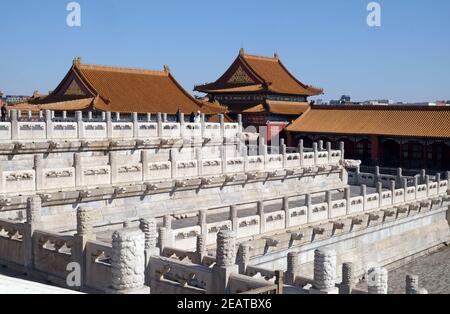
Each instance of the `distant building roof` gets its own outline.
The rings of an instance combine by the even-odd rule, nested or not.
[[[325,134],[366,135],[398,136],[432,138],[441,138],[450,139],[450,107],[378,106],[313,106],[286,129],[290,132]]]
[[[95,109],[103,111],[151,113],[161,112],[174,114],[179,110],[184,113],[188,113],[200,111],[207,114],[225,113],[227,108],[215,103],[208,103],[195,99],[174,79],[167,66],[163,71],[158,71],[124,68],[81,64],[80,59],[75,59],[72,66],[66,76],[58,86],[49,96],[31,99],[28,103],[43,106],[52,110],[76,110]]]
[[[319,95],[323,93],[322,89],[306,85],[295,78],[286,68],[282,63],[277,55],[270,57],[257,56],[246,54],[242,48],[239,55],[227,71],[216,82],[195,87],[196,91],[208,93],[226,93],[249,92],[260,92],[262,91],[276,93],[293,95],[312,96]]]
[[[297,116],[302,114],[307,111],[310,107],[309,103],[305,102],[292,102],[276,101],[266,100],[265,103],[250,107],[242,111],[242,113],[263,113],[263,112],[282,115],[292,115]]]

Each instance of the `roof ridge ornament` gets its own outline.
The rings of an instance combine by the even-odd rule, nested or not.
[[[81,64],[81,57],[75,57],[73,61],[73,65],[76,66],[80,66]]]
[[[240,48],[239,53],[240,57],[241,56],[245,55],[245,49],[244,48]]]
[[[164,65],[164,72],[168,73],[169,75],[171,73],[169,65]]]
[[[276,51],[274,54],[274,58],[277,60],[279,60],[279,55]]]

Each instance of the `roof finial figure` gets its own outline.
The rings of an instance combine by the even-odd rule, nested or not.
[[[170,73],[170,69],[169,65],[164,65],[164,70],[166,73]]]
[[[240,48],[239,54],[241,55],[241,56],[245,54],[245,49],[244,48]]]
[[[274,58],[277,60],[279,60],[279,56],[277,52],[274,53]]]
[[[73,65],[78,66],[81,64],[81,57],[75,57],[73,61]]]

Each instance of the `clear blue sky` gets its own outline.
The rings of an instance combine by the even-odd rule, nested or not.
[[[272,55],[276,50],[284,63],[298,78],[306,83],[322,87],[327,91],[323,99],[333,99],[348,93],[356,100],[383,98],[405,101],[433,101],[439,99],[450,99],[450,0],[380,0],[382,11],[382,28],[369,28],[366,23],[368,0],[271,0],[229,0],[225,1],[205,0],[132,0],[128,1],[108,0],[79,0],[82,10],[82,28],[69,28],[66,24],[66,0],[1,0],[0,5],[0,90],[8,94],[29,94],[36,90],[44,92],[54,89],[70,67],[73,58],[80,55],[85,63],[156,69],[162,69],[164,64],[169,64],[174,75],[188,91],[192,91],[193,85],[216,80],[236,57],[241,46],[253,54]]]

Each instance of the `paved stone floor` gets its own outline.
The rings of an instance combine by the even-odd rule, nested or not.
[[[447,247],[439,251],[430,255],[418,258],[410,263],[395,270],[389,272],[389,293],[403,294],[405,290],[405,278],[406,274],[411,274],[419,276],[419,283],[421,288],[427,289],[430,294],[450,294],[450,247]]]
[[[20,275],[12,271],[2,268],[0,271],[0,295],[9,294],[59,294],[57,295],[66,294],[81,294],[71,290],[60,288],[37,282],[27,280],[27,278]]]

